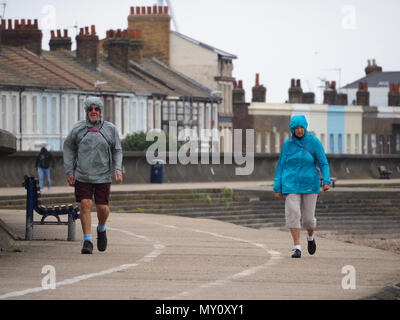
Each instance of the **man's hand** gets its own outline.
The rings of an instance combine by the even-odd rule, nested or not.
[[[73,187],[74,185],[74,181],[75,183],[74,179],[74,175],[69,175],[68,178],[68,182],[69,186]]]
[[[277,199],[282,199],[283,198],[283,194],[279,192],[280,193],[274,193],[274,197]]]
[[[115,180],[117,184],[118,184],[122,183],[122,178],[123,180],[122,173],[117,171],[116,173],[115,171]]]
[[[324,184],[322,188],[324,192],[329,190],[330,188],[331,187],[327,184]]]

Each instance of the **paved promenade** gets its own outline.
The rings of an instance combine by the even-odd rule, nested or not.
[[[224,222],[207,219],[195,219],[165,215],[112,213],[107,224],[109,243],[107,252],[99,252],[95,249],[93,255],[80,255],[82,237],[79,220],[77,224],[77,241],[67,241],[67,226],[34,226],[34,241],[15,241],[9,249],[0,253],[0,299],[150,299],[154,300],[217,299],[263,300],[270,299],[360,299],[373,295],[385,287],[400,283],[400,255],[391,252],[323,238],[317,236],[317,253],[311,257],[307,252],[305,233],[302,234],[303,255],[301,259],[290,259],[292,242],[289,232],[272,229],[251,229]],[[191,188],[212,188],[216,187],[271,189],[271,181],[261,182],[168,184],[154,185],[113,185],[111,190],[137,190]],[[17,237],[24,238],[25,228],[25,212],[21,210],[0,210],[0,219],[10,233]],[[25,194],[23,187],[0,190],[0,195]],[[74,192],[70,187],[53,187],[51,193]],[[363,180],[364,184],[381,183],[400,183],[400,181]],[[93,212],[93,233],[95,238],[96,216]],[[337,181],[338,189],[345,182]],[[50,288],[55,283],[55,289]]]

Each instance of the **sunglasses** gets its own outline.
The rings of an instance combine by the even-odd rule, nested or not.
[[[90,111],[94,111],[99,112],[100,110],[100,108],[98,107],[94,107],[96,108],[89,107],[88,109],[89,113]]]

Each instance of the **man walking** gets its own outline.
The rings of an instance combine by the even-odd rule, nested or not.
[[[112,123],[103,120],[103,101],[98,97],[88,97],[84,103],[84,107],[86,114],[86,119],[77,122],[71,130],[64,143],[63,153],[65,170],[68,177],[68,184],[75,187],[75,197],[77,202],[80,202],[81,207],[80,216],[84,239],[83,247],[81,251],[82,254],[91,254],[93,249],[93,244],[91,230],[91,212],[93,195],[95,201],[98,219],[97,234],[97,247],[99,251],[105,251],[107,246],[106,223],[109,213],[110,188],[113,174],[117,184],[122,183],[122,149],[117,129]]]

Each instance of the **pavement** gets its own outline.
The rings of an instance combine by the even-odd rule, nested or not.
[[[82,243],[81,227],[78,220],[76,241],[67,241],[67,226],[34,226],[34,241],[13,240],[8,250],[0,252],[0,299],[19,300],[56,300],[87,299],[104,300],[275,300],[346,300],[361,299],[372,296],[384,288],[400,286],[400,255],[392,252],[319,237],[316,231],[317,251],[315,255],[308,255],[306,236],[303,231],[301,240],[303,249],[302,259],[291,259],[292,240],[289,232],[276,229],[253,229],[210,219],[197,219],[165,215],[126,213],[111,213],[107,226],[109,244],[106,252],[100,252],[95,248],[92,255],[80,255]],[[112,191],[118,191],[192,188],[238,188],[272,190],[272,181],[234,182],[136,185],[112,185]],[[0,210],[0,226],[16,238],[24,239],[25,231],[25,210]],[[367,186],[378,184],[398,184],[400,180],[387,180],[337,181],[337,190],[353,185],[360,189],[361,182]],[[23,187],[0,189],[0,195],[16,195],[25,194]],[[74,192],[71,187],[53,187],[49,193]],[[92,213],[92,230],[96,244],[96,214]],[[370,191],[372,187],[364,187]]]

